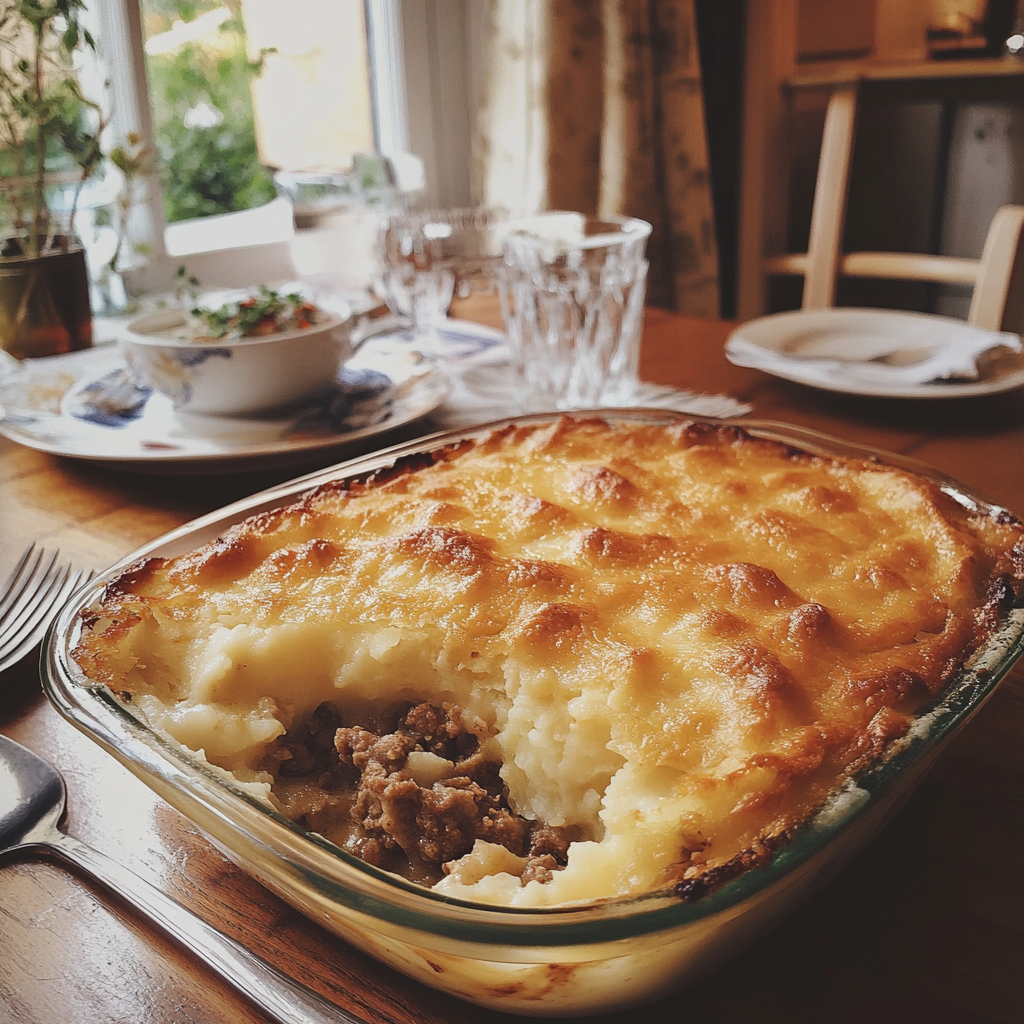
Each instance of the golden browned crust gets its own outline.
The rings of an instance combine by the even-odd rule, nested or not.
[[[817,455],[727,426],[694,423],[618,426],[567,417],[545,425],[510,425],[483,439],[401,459],[392,468],[320,487],[286,507],[258,514],[188,555],[139,563],[110,585],[74,655],[88,676],[119,691],[156,694],[175,714],[199,704],[237,711],[268,699],[284,730],[326,697],[362,709],[387,697],[457,702],[479,716],[504,750],[504,779],[521,814],[578,823],[572,801],[589,801],[585,825],[599,845],[621,836],[623,863],[653,863],[643,887],[672,885],[688,900],[764,860],[848,773],[876,761],[992,630],[1024,579],[1024,527],[1013,515],[968,509],[930,480],[870,460]],[[309,668],[296,668],[286,681],[257,664],[260,648],[295,629],[320,638]],[[631,892],[611,865],[596,896]],[[477,892],[455,872],[456,895]],[[245,759],[229,752],[221,761],[233,769]],[[387,668],[398,649],[404,652],[401,670]]]

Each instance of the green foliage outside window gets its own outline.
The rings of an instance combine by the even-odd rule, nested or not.
[[[188,24],[200,16],[225,5],[233,12],[214,34],[186,43],[169,53],[147,55],[147,72],[166,219],[171,222],[252,208],[274,199],[276,191],[268,173],[259,163],[249,82],[262,71],[262,60],[249,60],[238,0],[222,4],[219,0],[142,0],[147,39],[170,29],[175,20]]]

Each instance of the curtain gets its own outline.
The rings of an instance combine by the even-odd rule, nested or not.
[[[564,208],[601,216],[630,215],[650,221],[654,229],[649,244],[648,302],[694,315],[719,316],[718,269],[694,0],[492,0],[491,27],[485,61],[487,78],[478,131],[475,175],[480,202],[521,211]]]

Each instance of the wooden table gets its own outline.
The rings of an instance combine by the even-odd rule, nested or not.
[[[853,865],[780,927],[704,981],[641,1012],[644,1021],[749,1022],[967,1022],[1024,1020],[1024,677],[1020,666],[945,752],[909,803]],[[56,714],[42,697],[33,660],[6,674],[0,686],[0,729],[47,757],[66,777],[70,799],[65,829],[117,858],[262,955],[368,1021],[467,1023],[517,1019],[475,1008],[406,979],[322,931],[224,860],[194,828]],[[17,860],[0,869],[0,1019],[17,1023],[234,1024],[264,1019],[183,951],[164,939],[137,913],[56,863]],[[705,392],[726,393],[754,404],[753,418],[785,421],[920,458],[1024,516],[1024,391],[991,398],[934,402],[879,400],[831,395],[730,365],[721,352],[730,324],[682,317],[652,309],[647,313],[642,364],[643,377]],[[132,476],[86,463],[45,456],[0,439],[0,579],[30,539],[59,546],[79,564],[98,570],[169,529],[287,474],[192,478]],[[495,310],[479,307],[461,313],[494,323]],[[632,1022],[635,1013],[601,1019]]]

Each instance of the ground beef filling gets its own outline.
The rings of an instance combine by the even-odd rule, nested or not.
[[[477,839],[502,846],[523,860],[521,881],[546,881],[565,864],[569,843],[579,838],[574,829],[553,827],[527,820],[510,810],[506,788],[499,775],[500,764],[485,757],[477,737],[464,728],[459,707],[442,708],[425,703],[403,707],[379,722],[345,726],[335,705],[321,704],[308,720],[285,736],[267,767],[275,777],[273,789],[286,814],[305,828],[323,835],[366,862],[430,886],[443,876],[445,864],[470,852]]]

